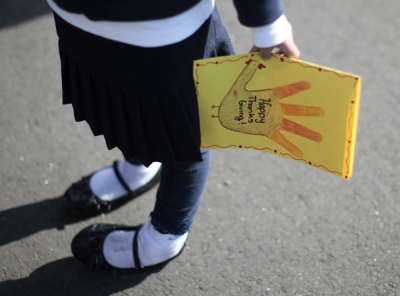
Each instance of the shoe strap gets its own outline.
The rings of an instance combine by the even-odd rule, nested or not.
[[[139,256],[138,247],[138,236],[139,232],[143,225],[138,225],[140,226],[137,226],[133,241],[133,250],[134,260],[136,268],[140,270],[144,268],[141,263]]]
[[[129,186],[123,178],[119,171],[118,166],[118,161],[114,161],[113,166],[114,171],[117,178],[120,183],[128,193],[129,194],[133,194],[133,193]]]

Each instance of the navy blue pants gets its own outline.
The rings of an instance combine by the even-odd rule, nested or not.
[[[209,150],[202,150],[201,153],[203,158],[203,162],[183,162],[179,163],[174,167],[163,165],[162,167],[160,185],[158,189],[155,206],[152,214],[151,223],[159,232],[179,235],[189,231],[195,217],[206,183],[209,171],[211,154]],[[129,160],[134,164],[141,164],[137,158]]]

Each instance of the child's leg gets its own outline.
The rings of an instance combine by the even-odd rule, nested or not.
[[[180,163],[175,167],[162,166],[161,179],[154,210],[151,219],[141,229],[137,236],[137,243],[134,243],[137,230],[117,226],[113,228],[93,225],[87,228],[77,235],[72,244],[73,253],[79,259],[85,262],[93,262],[94,250],[102,247],[102,256],[108,264],[118,268],[131,268],[136,267],[134,252],[136,252],[142,266],[149,266],[163,262],[176,256],[182,249],[198,208],[207,179],[210,163],[210,151],[202,151],[203,162],[192,162]],[[98,241],[98,246],[89,245],[89,241]],[[103,263],[92,266],[100,268],[104,267]],[[95,262],[104,262],[96,259]],[[97,259],[100,254],[96,253]],[[134,249],[136,245],[138,250]]]
[[[204,190],[208,175],[210,164],[210,158],[211,154],[209,150],[202,150],[203,162],[190,162],[180,163],[175,167],[162,166],[160,185],[157,194],[156,204],[152,215],[151,222],[160,233],[166,233],[179,235],[188,232],[194,219],[196,213]]]

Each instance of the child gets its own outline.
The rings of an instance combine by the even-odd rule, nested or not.
[[[182,250],[199,204],[206,183],[210,161],[210,151],[200,149],[200,131],[196,96],[192,73],[192,60],[234,54],[225,29],[222,24],[213,0],[138,1],[128,0],[121,1],[99,0],[94,7],[91,1],[47,0],[54,12],[57,30],[62,70],[63,104],[72,103],[76,121],[87,120],[94,135],[104,135],[108,148],[118,147],[124,155],[125,159],[82,179],[67,190],[64,197],[67,207],[74,213],[83,216],[91,216],[114,209],[153,186],[160,180],[155,206],[150,219],[142,226],[131,227],[119,225],[95,224],[84,229],[72,240],[72,250],[76,258],[96,268],[143,268],[166,262],[177,256]],[[260,51],[261,57],[267,60],[274,48],[278,48],[278,53],[290,57],[298,58],[299,52],[293,40],[291,27],[283,13],[283,9],[279,0],[234,0],[240,23],[252,28],[254,46],[251,51]]]

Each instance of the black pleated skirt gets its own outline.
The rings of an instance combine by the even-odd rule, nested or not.
[[[154,48],[143,48],[106,39],[84,31],[71,25],[55,14],[55,20],[59,42],[62,74],[63,104],[72,104],[76,121],[87,121],[94,135],[104,135],[108,149],[118,147],[127,159],[138,157],[147,166],[156,161],[172,166],[178,162],[191,161],[202,161],[200,150],[200,131],[197,101],[194,82],[192,74],[192,60],[233,54],[233,50],[226,31],[216,9],[211,16],[198,31],[184,41],[171,45]]]

